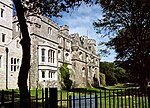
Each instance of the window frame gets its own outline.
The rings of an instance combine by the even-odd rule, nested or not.
[[[20,48],[20,40],[16,40],[16,47],[19,48]]]
[[[62,37],[58,37],[58,42],[61,43],[62,43]]]
[[[50,27],[48,27],[48,34],[51,35],[52,35],[52,28]]]
[[[51,49],[49,49],[48,52],[48,59],[49,57],[48,62],[53,63],[55,63],[55,51]]]
[[[45,62],[45,49],[43,47],[41,50],[41,62]]]
[[[44,79],[46,75],[45,76],[45,71],[43,70],[41,70],[41,77]]]
[[[0,55],[0,68],[2,68],[2,55]]]
[[[10,68],[11,72],[16,72],[19,68],[19,58],[14,58],[12,56],[10,62],[11,60],[10,64],[11,63],[10,67],[11,66]]]
[[[16,25],[16,32],[20,31],[20,27],[19,23],[17,24]]]
[[[48,78],[50,79],[54,79],[55,77],[55,73],[57,72],[50,70],[49,69]]]
[[[2,19],[4,16],[4,10],[5,9],[1,8],[1,15],[0,15]]]
[[[2,40],[0,40],[4,43],[5,42],[6,34],[2,33]]]

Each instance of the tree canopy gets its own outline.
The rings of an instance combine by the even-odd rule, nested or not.
[[[148,0],[100,0],[101,7],[103,8],[103,17],[102,19],[98,19],[98,21],[94,22],[94,26],[97,30],[97,33],[101,33],[101,32],[105,31],[105,36],[109,36],[110,38],[109,42],[104,43],[107,47],[112,48],[116,51],[117,54],[116,59],[127,63],[129,68],[131,69],[133,73],[136,73],[136,75],[139,80],[140,87],[141,86],[146,86],[147,83],[150,78],[149,79],[150,73],[149,74],[150,66],[150,10],[150,1]]]
[[[56,17],[62,17],[62,16],[61,12],[65,12],[69,13],[70,11],[71,10],[75,8],[78,8],[81,4],[85,3],[83,4],[86,4],[90,6],[90,5],[97,4],[97,1],[99,0],[93,1],[95,0],[22,0],[22,3],[25,11],[31,12],[33,14],[41,14],[45,16],[51,17],[55,16]]]

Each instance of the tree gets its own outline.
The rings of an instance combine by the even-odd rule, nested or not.
[[[115,75],[115,76],[117,79],[118,83],[123,83],[128,82],[128,73],[127,75],[126,70],[120,67],[116,67],[114,71]]]
[[[106,80],[106,84],[109,85],[113,85],[119,83],[124,83],[128,81],[129,81],[129,74],[125,72],[127,71],[121,67],[117,66],[114,62],[100,62],[100,72],[104,74],[105,74]]]
[[[59,69],[61,74],[61,78],[64,83],[66,91],[67,90],[69,90],[71,88],[72,84],[72,80],[70,80],[70,75],[68,65],[64,63],[60,68],[61,69]]]
[[[133,70],[131,66],[128,61],[120,62],[122,61],[115,61],[115,65],[122,68],[126,71],[126,73],[124,77],[126,80],[127,82],[134,83],[138,84],[138,81],[136,73],[133,73],[135,72],[131,70]],[[126,77],[127,78],[125,78],[125,77]]]
[[[117,54],[116,59],[120,61],[122,61],[128,63],[128,67],[135,73],[137,77],[139,82],[138,82],[141,88],[145,88],[150,78],[149,69],[150,71],[150,10],[150,1],[148,0],[100,0],[99,4],[100,3],[103,9],[103,19],[100,19],[96,22],[94,22],[94,25],[97,30],[98,33],[105,31],[106,32],[105,36],[111,36],[110,41],[105,43],[107,47],[115,49],[115,50]]]
[[[92,2],[92,0],[56,0],[12,0],[14,4],[17,14],[19,23],[20,25],[20,29],[22,33],[22,39],[20,43],[21,43],[23,55],[22,59],[22,63],[20,69],[18,79],[18,84],[20,92],[21,106],[22,107],[28,107],[29,94],[28,90],[27,85],[28,72],[30,68],[30,38],[26,22],[26,18],[28,14],[29,13],[36,14],[40,14],[45,15],[49,17],[56,16],[61,16],[59,13],[63,11],[69,12],[69,9],[73,9],[75,7],[79,7],[83,2],[87,4],[93,3]]]
[[[115,75],[114,71],[115,69],[115,65],[113,63],[107,62],[100,62],[100,72],[105,74],[106,80],[106,85],[113,85],[118,83],[116,78]]]

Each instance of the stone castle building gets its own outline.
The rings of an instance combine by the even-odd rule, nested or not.
[[[67,63],[70,71],[71,78],[75,87],[79,87],[90,86],[93,82],[93,77],[95,77],[99,80],[99,58],[96,54],[96,40],[90,39],[86,36],[81,36],[77,33],[73,34],[69,34],[69,27],[66,25],[62,26],[58,26],[55,22],[48,18],[40,15],[31,15],[27,17],[27,23],[30,36],[31,40],[31,67],[29,73],[28,83],[29,87],[35,88],[40,87],[60,87],[61,85],[60,83],[61,81],[59,69],[63,63]],[[2,89],[13,88],[17,88],[18,75],[21,63],[22,53],[22,49],[19,43],[22,37],[18,21],[17,16],[12,17],[12,2],[9,0],[1,0],[0,3],[0,61],[0,88]]]

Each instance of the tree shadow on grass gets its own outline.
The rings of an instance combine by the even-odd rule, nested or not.
[[[1,90],[0,93],[0,108],[20,108],[20,97],[19,90]],[[37,107],[41,108],[45,107],[45,101],[42,102],[42,98],[39,98],[36,102],[36,96],[32,96],[31,95],[29,104],[30,108],[37,108]]]

